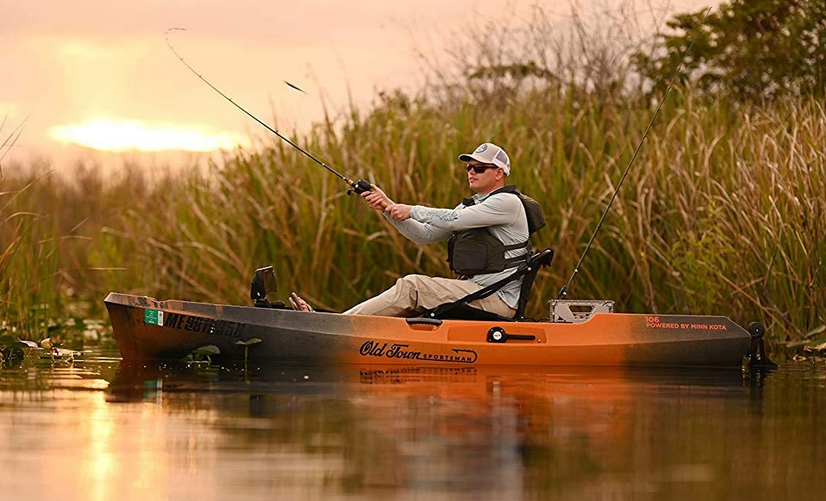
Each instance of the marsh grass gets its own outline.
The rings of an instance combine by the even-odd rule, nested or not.
[[[58,247],[56,233],[43,214],[15,207],[20,200],[31,196],[32,186],[39,181],[35,179],[21,188],[8,191],[0,190],[0,272],[0,320],[11,333],[30,339],[40,339],[46,336],[50,319],[54,313],[57,275],[59,266]]]

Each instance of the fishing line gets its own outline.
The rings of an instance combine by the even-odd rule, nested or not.
[[[694,44],[697,34],[695,33],[682,57],[678,66],[644,133],[635,150],[630,161],[596,227],[568,282],[559,291],[558,299],[565,299],[575,278],[578,274],[581,266],[595,239],[620,189],[641,149],[643,144],[649,133],[660,111],[678,76],[686,58]],[[698,29],[702,27],[712,8],[709,7]]]
[[[172,44],[169,37],[169,33],[173,31],[188,31],[184,28],[169,28],[163,33],[168,47],[184,66],[194,74],[214,91],[248,116],[322,167],[339,178],[350,186],[348,194],[353,192],[360,194],[371,190],[371,186],[369,182],[364,180],[354,181],[314,156],[310,153],[259,119],[254,115],[238,104],[216,87],[198,72],[188,63],[184,59],[176,50]],[[290,87],[302,92],[305,92],[296,86],[285,81]]]

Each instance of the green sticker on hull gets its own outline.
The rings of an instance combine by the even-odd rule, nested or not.
[[[163,326],[163,311],[156,310],[150,309],[145,309],[145,324],[149,324],[154,325]]]

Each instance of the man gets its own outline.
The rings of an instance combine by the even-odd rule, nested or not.
[[[526,260],[530,251],[529,240],[531,229],[535,231],[545,224],[537,203],[521,196],[513,186],[504,186],[511,169],[509,155],[500,147],[491,143],[483,143],[473,153],[460,155],[459,160],[467,163],[467,179],[470,187],[476,194],[452,209],[441,209],[395,203],[377,186],[362,195],[371,207],[381,212],[405,237],[418,244],[434,243],[450,239],[448,260],[452,269],[462,275],[459,280],[419,275],[408,275],[399,279],[390,289],[347,310],[344,314],[412,317],[445,303],[457,300],[499,281],[512,274],[517,266]],[[493,295],[470,302],[470,306],[511,319],[517,310],[522,279],[520,278],[503,287]],[[294,293],[289,297],[293,308],[302,311],[312,311],[308,304]],[[541,223],[530,229],[528,216]]]

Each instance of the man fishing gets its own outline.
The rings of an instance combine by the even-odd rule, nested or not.
[[[349,309],[344,314],[409,317],[462,298],[511,275],[519,265],[526,261],[530,252],[529,235],[545,224],[537,202],[519,194],[514,187],[504,185],[511,169],[509,157],[503,148],[491,143],[483,143],[472,153],[459,155],[459,160],[466,163],[468,185],[476,193],[452,209],[444,209],[395,203],[377,186],[361,195],[372,208],[381,212],[388,221],[406,237],[419,245],[448,240],[448,260],[452,270],[461,275],[459,279],[411,275],[403,276],[388,290]],[[504,286],[493,295],[470,302],[470,306],[508,318],[513,318],[517,310],[522,279],[521,277]],[[311,307],[293,292],[289,299],[294,310],[312,311]],[[529,229],[529,218],[536,223]]]
[[[530,235],[544,226],[545,222],[538,203],[516,191],[515,186],[504,186],[511,169],[509,155],[500,147],[491,143],[483,143],[473,153],[460,155],[459,160],[467,163],[467,177],[470,188],[477,193],[452,209],[439,209],[395,203],[379,188],[363,180],[352,180],[325,163],[262,121],[223,93],[179,55],[169,40],[168,33],[178,28],[167,29],[167,45],[184,66],[228,102],[317,164],[346,183],[352,191],[361,195],[372,208],[380,211],[407,238],[419,244],[448,240],[448,259],[452,271],[460,275],[459,280],[413,275],[400,278],[394,286],[381,294],[347,310],[345,314],[392,316],[414,316],[445,303],[459,300],[488,287],[499,287],[495,294],[473,300],[468,305],[512,319],[518,310],[522,280],[521,276],[500,287],[498,282],[505,281],[530,257]],[[301,311],[313,311],[309,304],[293,292],[290,297],[291,307]]]

